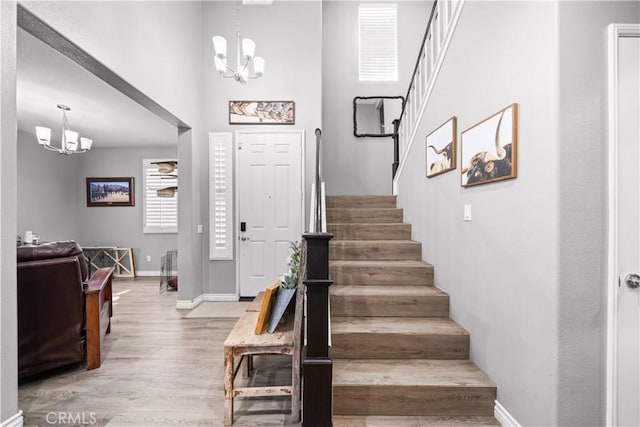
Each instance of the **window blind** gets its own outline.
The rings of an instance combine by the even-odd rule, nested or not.
[[[172,186],[178,186],[178,179],[164,176],[158,172],[158,166],[150,162],[162,160],[176,160],[174,159],[143,159],[143,191],[144,195],[143,216],[143,233],[177,233],[178,229],[178,193],[176,192],[174,196],[170,198],[162,198],[157,196],[157,189]],[[176,168],[173,174],[177,174],[178,169]]]
[[[398,81],[397,60],[397,4],[374,4],[366,3],[359,6],[359,81]]]
[[[209,204],[210,260],[233,260],[233,192],[232,133],[209,133]]]

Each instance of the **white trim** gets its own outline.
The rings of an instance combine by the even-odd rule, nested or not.
[[[607,328],[606,407],[606,425],[618,425],[617,413],[616,409],[618,405],[617,386],[618,331],[617,316],[617,297],[618,279],[617,274],[618,252],[618,225],[617,221],[618,187],[617,167],[619,138],[617,125],[618,119],[618,39],[622,37],[640,37],[640,24],[609,24],[608,29],[608,160],[607,182],[608,186],[608,207],[607,211],[608,221],[607,284]]]
[[[306,131],[303,129],[290,129],[288,130],[239,130],[235,131],[235,140],[233,146],[235,154],[234,160],[234,216],[236,236],[239,236],[240,220],[239,216],[240,212],[239,206],[240,200],[238,196],[239,180],[239,157],[237,154],[240,134],[258,134],[262,133],[283,134],[291,133],[300,135],[301,150],[301,187],[302,191],[300,203],[301,207],[301,227],[300,234],[304,233],[305,221],[306,170]],[[236,261],[235,265],[236,275],[236,295],[240,298],[240,245],[236,243],[235,248]]]
[[[145,277],[158,277],[162,276],[160,271],[146,270],[148,271],[142,270],[136,270],[135,273],[136,276]]]
[[[176,309],[192,309],[197,307],[203,302],[235,302],[239,301],[239,294],[229,293],[225,294],[219,293],[211,293],[207,294],[202,294],[197,297],[193,300],[176,300]]]
[[[505,407],[500,404],[497,400],[495,400],[494,411],[494,416],[501,426],[506,427],[521,427],[521,424],[509,413]]]
[[[201,304],[204,300],[204,294],[202,294],[192,300],[176,300],[176,308],[179,309],[192,309],[196,307]]]
[[[203,294],[203,300],[206,302],[235,302],[239,301],[239,297],[237,294],[231,293],[224,294],[220,293],[211,293],[209,294]]]
[[[418,129],[433,90],[446,55],[465,2],[465,0],[460,0],[447,31],[447,33],[440,49],[436,63],[432,71],[429,83],[417,115],[413,121],[413,128],[410,133],[410,138],[407,139],[408,142],[404,149],[400,163],[392,184],[392,193],[397,196],[398,190],[398,182],[412,146],[415,140]]]
[[[6,420],[0,424],[0,427],[22,427],[24,422],[23,411],[19,410],[17,414]]]

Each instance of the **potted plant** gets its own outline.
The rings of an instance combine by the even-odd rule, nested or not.
[[[290,242],[290,247],[291,253],[287,259],[289,269],[282,277],[281,282],[272,311],[267,332],[273,334],[279,322],[296,292],[300,269],[301,251],[301,245],[296,242]]]

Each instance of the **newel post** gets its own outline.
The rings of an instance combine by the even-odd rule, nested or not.
[[[327,427],[332,425],[332,362],[329,355],[329,286],[333,283],[329,278],[329,242],[333,235],[326,233],[311,233],[302,235],[306,242],[306,278],[304,282],[307,294],[307,344],[304,349],[302,366],[304,379],[303,404],[303,427]]]

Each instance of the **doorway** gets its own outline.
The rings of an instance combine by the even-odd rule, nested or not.
[[[290,252],[290,242],[300,241],[303,228],[304,196],[304,131],[237,131],[236,136],[236,192],[238,235],[238,287],[240,297],[252,297],[276,280],[279,280],[288,268],[286,260]]]
[[[640,102],[637,97],[640,92],[640,24],[611,24],[609,28],[609,162],[608,166],[609,198],[608,214],[609,221],[608,301],[607,398],[607,426],[640,425],[640,170],[638,166],[640,162]]]

